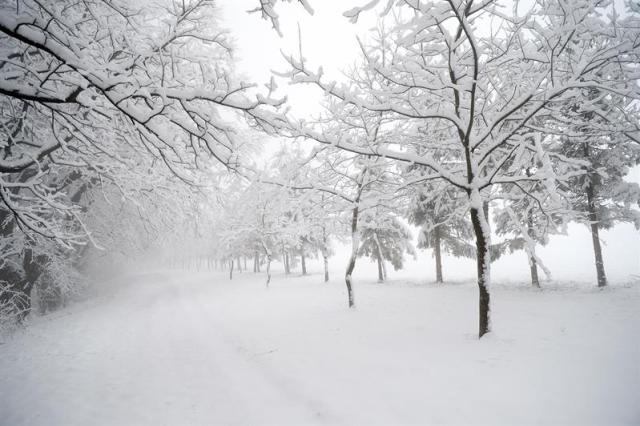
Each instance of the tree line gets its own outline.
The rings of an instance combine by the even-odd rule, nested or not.
[[[8,0],[0,3],[0,174],[0,314],[20,319],[28,312],[34,286],[51,294],[52,307],[59,304],[85,269],[101,259],[127,258],[184,236],[185,225],[209,241],[208,248],[229,259],[260,253],[269,272],[272,259],[315,252],[330,256],[329,240],[345,233],[353,246],[345,275],[350,307],[355,304],[352,275],[358,254],[377,260],[381,279],[385,277],[384,259],[399,267],[403,253],[412,251],[401,217],[421,228],[420,245],[434,250],[437,281],[443,281],[442,254],[476,258],[479,299],[479,337],[490,331],[490,262],[512,250],[526,251],[533,285],[539,285],[538,268],[547,271],[535,248],[574,220],[591,228],[598,287],[607,285],[599,232],[619,222],[640,223],[637,210],[640,188],[624,180],[629,168],[640,163],[639,96],[640,20],[631,2],[621,12],[609,1],[565,0],[503,3],[495,0],[372,1],[343,13],[354,23],[362,13],[379,13],[379,24],[361,44],[361,56],[342,82],[331,81],[301,53],[284,57],[287,68],[262,89],[235,76],[230,43],[211,0],[146,0],[141,2],[90,0],[75,2]],[[315,120],[297,118],[276,95],[276,79],[295,85],[312,85],[324,94],[324,112]],[[279,138],[292,147],[281,154],[281,163],[258,168],[250,160],[263,133]],[[255,10],[280,33],[277,0],[261,1]],[[300,0],[301,7],[313,14],[312,3]],[[238,180],[222,186],[228,172]],[[299,141],[313,148],[293,149]]]

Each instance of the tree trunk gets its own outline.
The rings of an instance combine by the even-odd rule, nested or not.
[[[229,277],[231,281],[232,277],[233,279],[233,274],[234,262],[232,258],[230,261]]]
[[[326,252],[323,252],[324,273],[324,282],[328,282],[329,280],[329,275],[328,260],[328,256]]]
[[[301,263],[302,275],[307,275],[306,263],[305,254],[303,250],[301,252]]]
[[[285,263],[286,273],[287,275],[291,273],[291,269],[290,258],[288,251],[286,251],[285,254]]]
[[[476,238],[477,262],[477,280],[479,291],[479,337],[481,337],[490,331],[490,296],[488,287],[490,282],[490,254],[489,250],[490,236],[487,235],[488,225],[484,216],[475,206],[470,209],[471,220]]]
[[[536,258],[531,255],[529,257],[530,271],[532,286],[536,288],[540,288],[540,284],[539,280],[537,264]],[[528,221],[527,225],[528,227],[527,231],[529,236],[531,240],[535,242],[535,232],[533,220],[533,213],[529,209],[528,216]]]
[[[604,268],[604,266],[601,245],[599,235],[599,222],[597,214],[594,190],[592,184],[589,184],[586,189],[588,205],[588,217],[590,222],[590,226],[594,253],[597,276],[597,283],[598,287],[603,287],[607,286],[607,280]]]
[[[387,275],[383,257],[382,254],[382,250],[380,242],[377,234],[374,230],[374,234],[373,234],[376,245],[376,255],[378,266],[379,280],[377,281],[381,283],[385,281]]]
[[[289,255],[287,251],[283,248],[283,257],[285,272],[286,276],[290,274],[290,270]]]
[[[348,295],[348,306],[351,308],[355,306],[354,292],[352,286],[352,274],[355,267],[359,245],[359,237],[357,225],[358,221],[359,208],[357,203],[352,212],[352,222],[351,226],[352,238],[352,250],[345,275],[345,279]]]
[[[443,283],[442,265],[441,252],[441,237],[440,235],[441,231],[440,226],[436,226],[434,230],[434,251],[436,267],[436,283]]]
[[[379,254],[379,252],[376,257],[377,257],[378,275],[379,275],[378,280],[379,283],[383,283],[384,281],[384,276],[382,266],[382,260]]]
[[[266,270],[267,276],[266,287],[268,288],[270,283],[271,277],[271,272],[270,268],[271,264],[271,255],[269,254],[267,254],[267,261]]]
[[[540,284],[538,275],[537,262],[534,253],[529,253],[529,250],[527,250],[529,261],[530,267],[530,271],[532,286],[536,288],[540,288]],[[527,212],[527,234],[533,245],[537,240],[537,238],[535,230],[533,212],[530,206]],[[527,178],[533,175],[531,168],[527,167],[525,170]]]
[[[24,276],[20,283],[19,290],[21,293],[17,300],[18,309],[19,309],[18,319],[21,323],[30,312],[32,307],[31,292],[36,282],[44,270],[43,265],[48,261],[45,255],[34,256],[31,247],[24,250],[22,263],[23,267]]]
[[[323,244],[322,248],[322,252],[324,267],[324,282],[328,282],[329,280],[328,258],[327,237],[326,233],[326,229],[323,225],[322,232]]]

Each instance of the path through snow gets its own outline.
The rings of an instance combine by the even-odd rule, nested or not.
[[[277,278],[269,290],[263,288],[262,277],[244,273],[231,283],[220,274],[184,275],[175,271],[134,275],[87,301],[42,318],[0,346],[0,418],[5,425],[147,425],[482,424],[638,424],[640,420],[640,290],[635,286],[598,291],[583,288],[537,291],[499,287],[494,289],[495,333],[479,342],[475,337],[475,288],[469,283],[438,286],[401,283],[382,285],[357,283],[358,310],[347,311],[341,283],[321,284],[319,276]]]

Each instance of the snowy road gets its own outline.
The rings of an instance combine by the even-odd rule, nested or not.
[[[220,275],[192,275],[185,278],[170,272],[131,276],[131,285],[115,285],[97,297],[35,321],[32,326],[0,346],[0,418],[3,425],[155,425],[471,424],[637,424],[640,419],[640,313],[640,293],[637,287],[618,288],[602,292],[580,289],[540,292],[499,288],[494,292],[496,333],[479,343],[474,337],[475,289],[470,284],[453,284],[446,287],[360,284],[358,291],[360,306],[356,312],[346,311],[340,283],[319,284],[319,277],[277,279],[270,291],[252,274],[243,274],[231,284]]]

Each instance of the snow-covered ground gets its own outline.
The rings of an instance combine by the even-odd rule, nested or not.
[[[356,283],[357,310],[348,310],[340,277],[325,285],[317,272],[308,277],[276,275],[269,290],[264,288],[264,275],[239,273],[231,283],[223,272],[158,271],[124,275],[102,284],[95,296],[53,314],[33,319],[29,327],[0,344],[0,418],[4,425],[295,425],[318,424],[364,425],[441,424],[593,424],[640,424],[640,286],[622,284],[600,291],[589,286],[548,284],[544,291],[535,291],[522,284],[495,284],[493,288],[494,332],[481,340],[476,338],[477,294],[473,282],[463,281],[438,285],[397,280],[383,285],[364,278]]]

